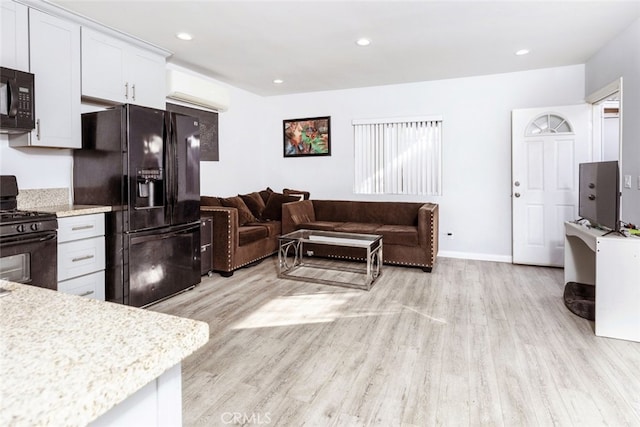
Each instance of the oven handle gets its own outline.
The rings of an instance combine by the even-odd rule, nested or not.
[[[13,246],[21,244],[25,244],[38,243],[57,239],[57,232],[49,233],[43,235],[39,235],[39,237],[27,238],[26,239],[20,235],[20,236],[6,238],[1,241],[0,246],[7,247]]]

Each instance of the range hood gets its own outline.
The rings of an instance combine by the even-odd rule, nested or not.
[[[167,71],[166,81],[167,85],[167,98],[191,105],[208,108],[219,112],[228,110],[230,103],[229,91],[225,88],[212,82],[196,76],[179,71],[171,69]]]

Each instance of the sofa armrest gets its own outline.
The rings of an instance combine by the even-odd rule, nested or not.
[[[213,240],[212,245],[212,269],[219,271],[232,271],[235,253],[239,245],[239,227],[238,212],[236,208],[229,207],[209,206],[201,206],[200,211],[202,216],[208,216],[212,217]]]
[[[419,208],[418,215],[418,237],[420,245],[428,250],[431,265],[433,265],[438,252],[439,220],[439,205],[432,203],[425,203]]]
[[[310,200],[302,200],[302,201],[286,203],[282,205],[282,234],[286,234],[296,230],[299,223],[300,224],[315,221],[315,212],[313,206],[313,202]]]

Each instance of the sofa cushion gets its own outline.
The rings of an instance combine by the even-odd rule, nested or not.
[[[383,236],[383,244],[388,244],[408,246],[418,246],[419,244],[417,227],[413,226],[393,225],[382,225],[376,230],[374,234],[379,234]]]
[[[341,222],[319,221],[314,221],[310,222],[306,222],[300,223],[297,226],[298,229],[309,229],[314,230],[333,231],[339,226],[344,224]]]
[[[258,221],[251,212],[247,206],[241,198],[237,196],[234,197],[222,198],[220,200],[223,206],[236,208],[238,211],[238,217],[239,225],[242,226],[250,222],[256,222]]]
[[[266,222],[248,223],[244,226],[260,226],[266,228],[268,233],[269,238],[270,237],[282,235],[281,234],[282,229],[280,221],[264,221]]]
[[[262,218],[262,213],[266,205],[262,198],[258,192],[255,192],[243,195],[238,195],[245,203],[255,218],[259,220]]]
[[[272,192],[266,204],[265,208],[262,213],[262,220],[270,220],[281,221],[282,217],[282,204],[285,203],[299,201],[298,197],[287,196],[283,194],[279,193]]]
[[[217,197],[209,196],[201,196],[200,199],[200,205],[203,206],[223,206],[220,201],[221,200]]]
[[[346,222],[336,227],[335,231],[351,233],[372,234],[379,234],[375,231],[382,226],[382,224],[370,223]]]
[[[269,236],[269,229],[262,224],[256,225],[249,225],[243,226],[238,228],[239,232],[239,246],[243,246],[266,238]]]

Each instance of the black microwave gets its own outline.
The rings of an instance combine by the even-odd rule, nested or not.
[[[0,67],[0,133],[7,134],[28,132],[34,129],[35,125],[34,79],[34,75],[30,73],[3,67]]]

